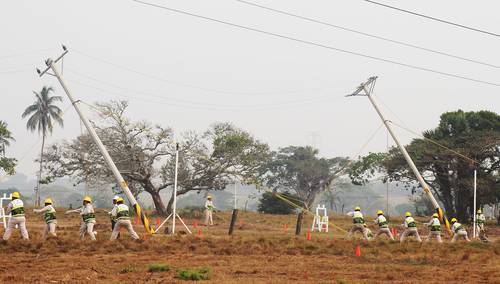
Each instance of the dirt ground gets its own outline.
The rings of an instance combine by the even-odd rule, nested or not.
[[[409,242],[402,244],[384,239],[368,242],[358,239],[346,240],[344,230],[350,228],[349,218],[336,216],[331,217],[336,228],[331,226],[329,233],[312,232],[310,241],[306,237],[312,217],[306,217],[303,233],[299,237],[294,236],[295,216],[273,216],[241,211],[233,237],[226,236],[231,212],[216,212],[216,227],[199,226],[195,229],[193,225],[201,217],[194,215],[186,216],[185,220],[193,231],[193,236],[182,232],[173,237],[160,234],[152,236],[145,233],[141,225],[134,225],[141,237],[141,242],[132,241],[124,231],[120,240],[112,242],[108,240],[110,235],[109,220],[106,213],[101,210],[97,217],[98,240],[94,243],[89,240],[80,241],[78,237],[79,215],[63,215],[63,209],[58,209],[58,238],[41,242],[41,232],[44,224],[40,216],[28,214],[28,229],[32,240],[22,241],[17,230],[9,241],[0,243],[0,283],[164,283],[187,282],[176,277],[179,269],[209,268],[211,272],[209,283],[458,283],[500,283],[500,229],[490,224],[489,234],[493,242],[488,244],[478,242],[450,244],[447,237],[444,244]],[[148,272],[148,265],[155,263],[167,264],[171,270],[164,272]],[[419,230],[424,237],[427,233],[426,228],[420,224]],[[361,257],[355,256],[355,249],[358,244],[361,250]],[[393,224],[399,224],[402,220],[395,220]],[[156,219],[152,217],[152,224],[156,223]]]

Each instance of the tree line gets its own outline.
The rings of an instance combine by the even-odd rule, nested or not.
[[[318,150],[308,146],[287,146],[274,151],[266,144],[246,131],[226,122],[213,124],[204,132],[189,131],[175,135],[171,128],[145,121],[136,121],[127,116],[128,101],[110,101],[93,105],[99,116],[91,122],[135,196],[144,191],[151,195],[156,211],[164,215],[171,211],[173,196],[163,201],[160,191],[173,187],[175,143],[180,143],[178,196],[194,191],[222,190],[232,183],[252,184],[275,192],[284,192],[295,196],[299,206],[310,209],[319,193],[326,191],[335,191],[339,177],[348,175],[353,184],[364,184],[377,177],[382,177],[383,182],[396,182],[415,193],[420,191],[415,178],[397,148],[393,148],[385,153],[372,153],[354,160],[344,157],[325,158],[319,156]],[[500,163],[500,115],[489,111],[465,112],[461,110],[442,114],[437,128],[423,132],[423,138],[414,139],[406,147],[436,197],[448,213],[463,220],[472,215],[472,171],[478,170],[478,204],[498,206],[500,199],[499,175]],[[57,178],[71,177],[75,183],[85,183],[94,187],[105,188],[115,184],[112,173],[108,170],[102,157],[88,134],[84,133],[76,138],[55,143],[41,151],[41,158],[37,160],[42,166],[40,183],[49,183]],[[37,129],[44,136],[52,130],[52,120],[43,119],[43,104],[39,101],[44,99],[52,105],[61,99],[52,99],[45,94],[52,91],[44,88],[34,104],[28,107],[22,117],[35,113],[26,124],[29,130]],[[12,175],[16,159],[6,157],[4,149],[14,140],[6,125],[2,122],[0,128],[0,168]],[[62,125],[61,110],[52,106],[46,114]],[[33,106],[38,102],[42,107]]]

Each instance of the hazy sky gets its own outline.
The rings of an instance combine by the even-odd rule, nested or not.
[[[2,1],[0,12],[0,120],[6,120],[16,139],[6,153],[21,160],[17,170],[33,177],[37,170],[33,160],[39,152],[39,135],[28,133],[20,114],[34,99],[32,92],[46,85],[54,87],[58,95],[65,96],[57,81],[50,76],[38,77],[33,68],[43,67],[45,58],[58,56],[62,42],[71,49],[64,62],[64,74],[75,96],[87,102],[130,98],[129,116],[138,120],[145,119],[171,127],[178,133],[188,130],[202,131],[215,121],[230,121],[276,148],[280,146],[315,144],[324,156],[355,155],[381,123],[366,98],[343,98],[371,75],[379,76],[375,92],[389,118],[419,132],[436,126],[441,113],[452,109],[500,111],[499,88],[415,70],[256,33],[165,11],[125,0],[92,0],[80,1],[60,0],[32,1]],[[301,1],[259,1],[261,4],[346,27],[494,64],[499,65],[500,38],[476,33],[375,6],[359,0]],[[193,1],[150,0],[151,2],[264,30],[353,51],[492,82],[500,83],[500,69],[469,63],[392,44],[266,11],[231,0]],[[499,1],[384,1],[382,2],[499,33],[500,29]],[[69,109],[65,116],[65,129],[56,128],[49,144],[64,138],[73,138],[80,133],[80,125],[74,109]],[[386,134],[381,130],[363,153],[385,150]],[[398,128],[397,132],[406,144],[412,136]],[[69,105],[67,98],[60,107],[66,109]]]

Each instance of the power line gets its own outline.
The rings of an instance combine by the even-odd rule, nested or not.
[[[362,31],[349,28],[333,24],[319,20],[308,17],[295,14],[255,3],[242,0],[235,0],[235,1],[270,11],[311,22],[342,30],[353,33],[362,35],[368,37],[392,43],[403,46],[409,47],[420,50],[464,61],[486,66],[496,68],[500,68],[500,66],[477,60],[456,55],[449,53],[428,48],[401,41],[395,40],[381,36],[364,32]]]
[[[33,54],[37,54],[41,52],[49,51],[55,49],[53,48],[44,48],[46,49],[41,49],[25,52],[21,53],[17,53],[13,54],[5,55],[0,56],[0,60],[9,59],[7,58],[21,57]]]
[[[325,89],[325,87],[312,89],[300,90],[278,91],[252,92],[233,91],[216,89],[209,88],[187,84],[181,82],[177,82],[160,77],[137,70],[133,68],[114,63],[108,60],[97,57],[86,53],[81,51],[74,48],[70,49],[81,55],[91,59],[114,67],[123,70],[154,80],[163,82],[171,85],[200,90],[206,92],[223,94],[230,95],[253,96],[263,96],[283,94],[290,94],[295,93],[317,91]]]
[[[388,8],[402,12],[425,18],[443,23],[450,25],[481,33],[497,37],[500,37],[500,34],[468,26],[445,20],[430,16],[415,12],[407,10],[386,4],[374,1],[368,0],[362,0],[364,1],[373,4]]]
[[[133,93],[140,94],[151,97],[158,98],[164,100],[168,100],[183,104],[203,106],[213,107],[228,108],[245,108],[264,107],[272,105],[281,105],[298,103],[302,103],[312,101],[319,99],[331,98],[330,94],[317,96],[312,98],[291,100],[280,102],[273,104],[265,104],[251,105],[247,104],[241,105],[225,105],[209,103],[195,101],[185,100],[176,98],[168,97],[138,90],[127,88],[120,85],[97,79],[81,73],[75,71],[71,69],[68,69],[69,72],[92,81],[97,82],[101,84],[107,85],[115,88]]]
[[[141,97],[132,96],[124,94],[121,92],[116,92],[70,79],[66,79],[75,84],[96,90],[102,93],[110,95],[114,97],[125,98],[140,101],[157,105],[159,104],[174,107],[178,107],[190,109],[213,110],[213,111],[230,110],[240,111],[249,110],[268,110],[286,107],[287,106],[293,106],[297,105],[300,106],[304,104],[319,102],[330,100],[340,99],[343,97],[329,97],[325,96],[312,99],[297,100],[284,102],[273,104],[249,105],[220,105],[191,102],[176,102],[172,103],[164,100],[152,100]],[[157,96],[155,97],[166,99],[165,97]],[[138,92],[134,90],[133,92]]]
[[[374,56],[335,47],[310,41],[270,32],[225,21],[180,10],[147,2],[136,0],[132,0],[132,1],[145,5],[162,9],[176,13],[211,21],[230,26],[267,35],[292,41],[301,43],[326,49],[348,54],[370,59],[377,61],[388,63],[405,67],[412,69],[429,72],[445,76],[469,81],[486,85],[500,87],[500,83],[496,83],[473,78],[428,68],[397,61]]]

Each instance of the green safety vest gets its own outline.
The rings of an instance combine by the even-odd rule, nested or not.
[[[454,226],[455,228],[455,233],[459,233],[457,232],[461,230],[464,229],[462,225],[459,223],[455,223],[459,225]]]
[[[388,228],[388,222],[385,217],[385,216],[382,215],[377,218],[377,222],[380,228]]]
[[[484,224],[484,220],[480,219],[480,216],[482,215],[477,215],[476,219],[476,223],[479,224]]]
[[[407,217],[405,220],[406,223],[408,228],[415,228],[417,227],[416,223],[412,217]]]
[[[363,224],[365,223],[364,220],[362,213],[358,211],[355,211],[353,215],[353,223],[356,224]]]
[[[50,211],[46,212],[45,211],[44,218],[44,219],[47,224],[51,221],[54,220],[56,220],[56,214],[55,216],[56,211],[52,208]]]
[[[441,231],[441,226],[439,220],[438,221],[435,217],[432,221],[433,221],[431,225],[429,225],[431,231],[432,231],[436,232]]]
[[[130,219],[130,214],[128,206],[123,204],[121,204],[117,206],[117,211],[118,211],[116,216],[118,220],[126,220]]]
[[[12,204],[13,206],[11,210],[12,217],[20,217],[25,216],[25,212],[23,203],[21,200],[17,199],[16,199],[12,201]]]
[[[89,213],[87,214],[83,214],[82,216],[83,222],[87,223],[93,220],[95,220],[95,214],[93,213]]]

